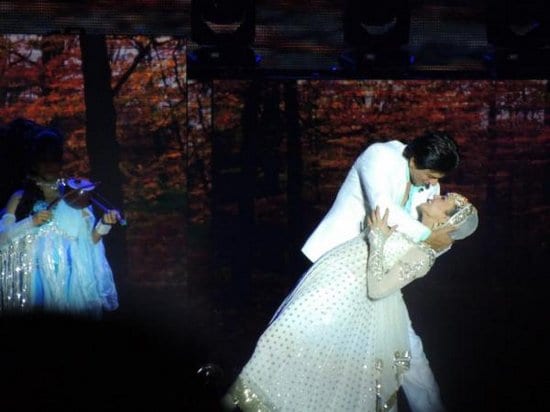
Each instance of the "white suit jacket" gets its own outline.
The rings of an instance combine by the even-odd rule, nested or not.
[[[431,186],[417,193],[412,197],[410,211],[405,210],[401,205],[407,184],[410,180],[408,161],[402,154],[405,144],[395,140],[387,142],[372,144],[358,157],[344,181],[330,210],[307,240],[302,249],[302,253],[309,259],[314,262],[326,252],[360,234],[367,213],[378,206],[382,215],[387,207],[389,211],[389,226],[398,225],[397,230],[406,234],[416,241],[423,240],[429,236],[430,231],[418,221],[417,206],[441,191],[439,185]]]

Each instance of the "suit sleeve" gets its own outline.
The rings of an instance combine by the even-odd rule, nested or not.
[[[376,229],[369,232],[368,236],[369,250],[369,254],[367,266],[367,293],[369,298],[374,300],[383,298],[392,294],[410,283],[416,279],[422,277],[430,270],[435,260],[435,252],[424,243],[415,243],[409,240],[411,246],[407,252],[391,267],[386,267],[384,261],[384,247],[387,237],[380,230]]]
[[[362,191],[370,209],[373,210],[377,205],[382,215],[387,207],[389,211],[389,225],[398,225],[397,230],[405,234],[417,242],[425,239],[431,234],[430,230],[412,217],[393,199],[390,188],[394,185],[392,177],[400,165],[396,162],[395,153],[382,145],[373,145],[367,149],[354,166],[357,170],[360,179]],[[405,193],[398,195],[401,197]]]

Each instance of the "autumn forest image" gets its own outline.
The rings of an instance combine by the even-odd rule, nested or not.
[[[442,191],[457,191],[469,197],[479,210],[480,227],[469,241],[453,246],[453,252],[438,259],[428,277],[407,287],[403,293],[416,329],[422,337],[444,398],[459,411],[487,410],[506,403],[501,394],[507,391],[512,399],[533,397],[537,387],[520,383],[545,351],[542,345],[533,351],[529,337],[542,336],[547,328],[544,318],[547,292],[548,228],[550,224],[550,82],[546,79],[309,79],[303,78],[197,79],[187,76],[187,40],[179,36],[67,34],[36,35],[8,34],[0,35],[0,125],[21,117],[59,129],[65,137],[63,175],[87,177],[100,183],[97,190],[122,210],[129,224],[116,227],[104,242],[120,295],[120,308],[108,317],[136,316],[162,338],[175,344],[192,336],[199,349],[192,367],[208,365],[218,387],[207,379],[207,389],[219,395],[236,376],[276,309],[310,265],[299,249],[330,207],[354,159],[372,143],[396,140],[407,142],[428,130],[449,131],[460,147],[460,167],[441,181]],[[15,188],[7,175],[1,185],[2,205]],[[1,160],[7,163],[10,155],[3,149]]]

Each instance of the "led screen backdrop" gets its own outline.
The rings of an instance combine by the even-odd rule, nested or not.
[[[69,1],[32,1],[21,2],[2,1],[2,18],[0,22],[0,31],[4,33],[32,33],[36,34],[69,33],[136,35],[169,35],[178,36],[189,40],[191,36],[191,0],[145,0],[123,1],[83,1],[76,3]],[[255,2],[256,26],[253,48],[260,60],[260,67],[269,70],[298,71],[316,73],[340,67],[340,58],[350,47],[344,40],[343,16],[345,0],[319,0],[304,2],[259,0]],[[414,55],[415,62],[422,66],[436,66],[442,62],[464,68],[478,67],[487,49],[486,26],[488,0],[479,2],[463,1],[409,1],[411,14],[409,43],[406,48]],[[190,42],[193,49],[198,45]]]
[[[25,2],[7,1],[0,2],[2,9],[1,30],[5,33],[23,33],[44,34],[74,32],[84,31],[91,34],[158,34],[184,35],[189,32],[189,22],[190,0],[138,0],[126,1],[106,0],[92,1],[88,0],[76,2],[67,0],[61,1],[30,0]]]

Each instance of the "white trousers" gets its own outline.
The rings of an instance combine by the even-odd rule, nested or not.
[[[409,407],[412,412],[445,412],[441,399],[439,387],[436,382],[423,349],[421,338],[415,332],[410,322],[408,331],[409,336],[411,355],[410,369],[403,375],[402,387],[405,393]]]

